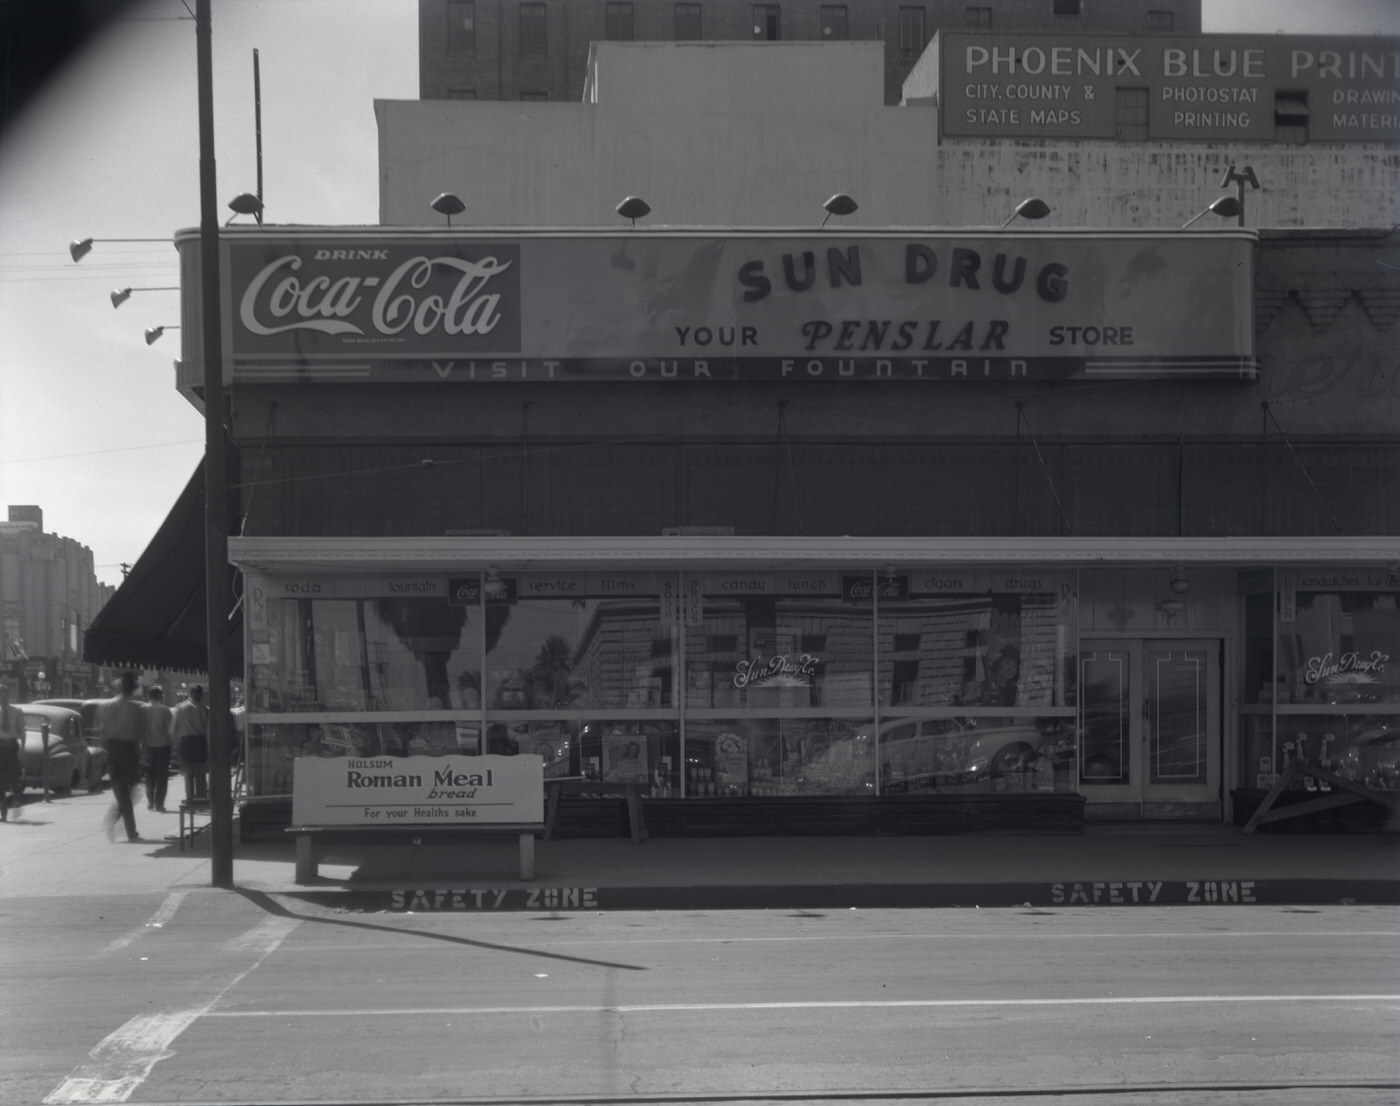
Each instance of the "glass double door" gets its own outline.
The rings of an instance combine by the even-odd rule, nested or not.
[[[1079,752],[1080,787],[1089,802],[1137,803],[1146,815],[1151,807],[1165,815],[1200,816],[1219,811],[1221,689],[1220,642],[1213,640],[1126,639],[1081,641],[1080,684],[1083,726]]]

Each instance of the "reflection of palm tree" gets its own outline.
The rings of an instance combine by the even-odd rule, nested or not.
[[[376,613],[381,620],[390,626],[401,642],[422,666],[424,671],[427,695],[445,706],[450,700],[447,662],[457,647],[467,620],[467,609],[443,602],[382,598],[374,600]]]
[[[531,705],[538,708],[567,706],[572,700],[577,687],[570,679],[572,650],[570,644],[562,635],[552,634],[544,641],[531,668],[522,673]]]

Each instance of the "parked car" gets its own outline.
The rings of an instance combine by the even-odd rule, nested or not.
[[[24,787],[47,788],[52,791],[65,793],[79,786],[93,792],[99,788],[106,769],[106,753],[100,746],[90,743],[79,711],[49,704],[16,704],[25,716],[25,731],[21,760]]]
[[[85,699],[62,699],[57,698],[35,700],[33,705],[51,705],[78,711],[82,717],[85,734],[90,742],[100,742],[101,730],[99,707],[108,700],[99,698]]]
[[[107,760],[106,754],[101,742],[102,732],[100,706],[109,700],[100,698],[87,699],[47,699],[35,700],[33,706],[45,705],[63,707],[78,711],[82,718],[85,741],[90,751],[90,756],[95,750],[102,771],[105,776]]]

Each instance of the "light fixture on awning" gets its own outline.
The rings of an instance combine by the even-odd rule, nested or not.
[[[848,216],[858,210],[859,205],[850,195],[838,192],[829,197],[822,205],[827,214],[820,225],[824,227],[831,216]]]
[[[1235,165],[1230,164],[1221,180],[1221,187],[1227,187],[1232,183],[1236,185],[1236,197],[1239,206],[1238,217],[1238,226],[1245,226],[1245,188],[1248,184],[1252,190],[1260,190],[1261,185],[1252,167],[1248,165],[1237,171]]]
[[[445,216],[448,228],[452,225],[451,220],[453,215],[461,214],[465,209],[465,204],[459,196],[450,192],[442,192],[433,199],[430,205],[433,210]]]
[[[123,288],[115,289],[109,294],[114,309],[118,308],[136,292],[155,291],[180,291],[179,286],[158,286],[136,287],[127,286]]]
[[[1050,214],[1052,208],[1044,201],[1034,196],[1021,201],[1001,227],[1003,229],[1018,217],[1029,220],[1039,220]]]
[[[69,247],[70,256],[76,264],[92,250],[94,243],[170,243],[170,238],[89,238],[71,241]]]
[[[259,196],[253,193],[244,192],[237,195],[227,205],[234,214],[227,221],[225,225],[229,224],[239,215],[253,215],[258,225],[262,225],[263,217],[263,201]]]
[[[181,328],[177,325],[161,325],[148,328],[145,331],[145,340],[147,345],[152,345],[156,341],[168,330],[177,330]]]
[[[1243,215],[1243,208],[1239,201],[1233,196],[1222,196],[1213,201],[1209,206],[1194,216],[1181,226],[1183,230],[1208,214],[1212,214],[1226,218]]]
[[[631,221],[631,225],[635,227],[637,219],[644,217],[650,213],[652,209],[645,200],[637,196],[629,195],[616,206],[615,210],[618,215]]]

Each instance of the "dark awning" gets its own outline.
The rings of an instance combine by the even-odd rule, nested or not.
[[[83,659],[91,663],[196,672],[208,671],[205,571],[205,469],[202,461],[150,543],[84,635]],[[242,667],[242,610],[228,622],[230,665],[236,673]],[[236,487],[236,453],[229,450],[230,487]],[[237,520],[237,492],[230,492],[229,520]],[[229,595],[235,595],[236,570],[229,567]]]

